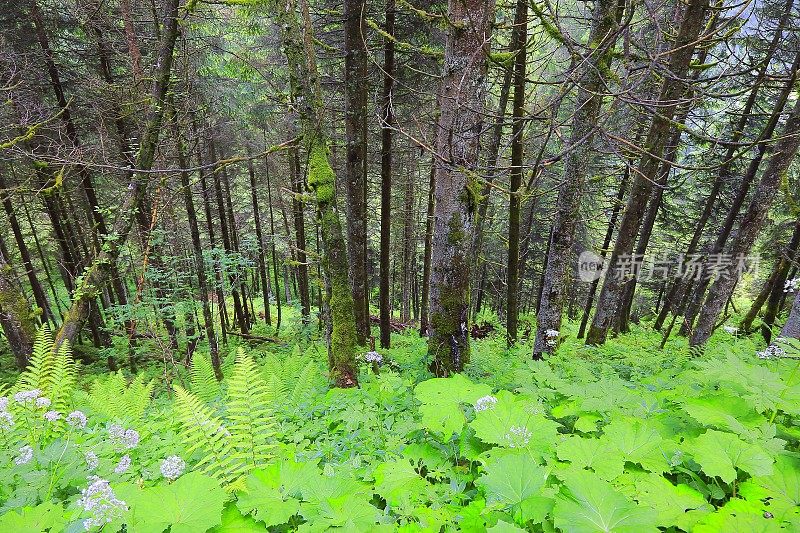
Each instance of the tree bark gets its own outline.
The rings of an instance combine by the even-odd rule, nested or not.
[[[609,264],[612,270],[620,264],[620,258],[630,257],[636,235],[640,227],[645,208],[661,163],[661,157],[671,129],[671,123],[682,96],[686,91],[685,84],[672,78],[684,79],[700,35],[704,27],[709,0],[690,0],[685,10],[666,70],[672,74],[662,82],[659,99],[659,113],[654,116],[644,146],[644,151],[639,161],[629,197]],[[586,338],[586,344],[593,345],[604,343],[617,311],[622,293],[623,281],[610,270],[604,281],[594,318]]]
[[[151,102],[145,115],[144,127],[140,140],[135,169],[112,230],[118,238],[98,255],[84,273],[82,283],[74,295],[72,304],[55,338],[55,348],[60,347],[65,341],[72,342],[77,335],[91,310],[91,303],[107,280],[111,271],[109,265],[114,264],[134,222],[133,214],[139,207],[148,180],[146,172],[151,169],[158,143],[172,64],[174,47],[178,32],[177,23],[180,0],[167,0],[165,4],[164,28],[163,37],[160,44],[150,97]]]
[[[33,314],[28,301],[17,278],[8,256],[3,251],[0,255],[0,323],[10,349],[15,359],[18,368],[21,372],[26,368],[32,351],[37,326],[32,318]],[[0,235],[0,247],[7,252],[5,243]]]
[[[589,49],[584,60],[586,66],[582,69],[576,82],[578,89],[569,146],[574,147],[566,156],[564,171],[564,181],[560,188],[556,206],[556,214],[551,233],[538,308],[536,337],[533,352],[534,359],[541,358],[543,353],[552,351],[556,344],[547,334],[548,330],[560,331],[563,311],[568,263],[570,259],[580,213],[580,202],[588,172],[588,164],[591,158],[593,138],[597,128],[605,87],[605,80],[611,59],[610,55],[617,38],[617,19],[622,8],[618,0],[600,0],[595,3],[592,26],[589,36]]]
[[[360,345],[365,345],[370,333],[367,275],[367,214],[366,209],[367,183],[366,179],[367,171],[367,101],[368,91],[367,58],[365,45],[364,20],[365,0],[344,0],[345,93],[345,110],[347,210],[348,254],[356,323],[357,341]]]
[[[430,290],[430,282],[432,251],[433,228],[435,203],[435,183],[436,155],[431,157],[431,165],[429,173],[429,182],[426,217],[426,227],[423,262],[423,272],[420,308],[420,336],[427,336],[429,332]]]
[[[749,254],[757,236],[762,227],[769,209],[776,195],[779,184],[800,147],[800,105],[796,104],[785,125],[780,139],[776,144],[773,153],[741,221],[735,238],[728,252],[734,263]],[[741,274],[735,263],[724,269],[712,285],[698,318],[697,326],[689,341],[692,346],[703,345],[710,337],[723,306],[733,294],[734,287]]]
[[[476,176],[479,156],[479,137],[483,127],[483,112],[485,101],[488,46],[494,10],[493,0],[449,0],[447,18],[450,23],[447,34],[440,94],[440,115],[436,134],[437,146],[434,227],[432,247],[430,308],[431,322],[428,350],[432,360],[431,369],[439,377],[462,371],[469,358],[469,289],[475,212],[481,188]]]
[[[792,308],[789,316],[781,331],[781,337],[788,338],[800,339],[800,289],[795,296]]]

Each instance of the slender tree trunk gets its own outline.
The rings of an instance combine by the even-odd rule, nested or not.
[[[429,182],[426,217],[426,228],[424,250],[422,280],[420,311],[420,336],[427,336],[429,332],[430,287],[431,261],[434,217],[435,201],[435,185],[436,155],[431,157],[431,165],[429,173]]]
[[[382,348],[389,348],[391,328],[390,263],[392,166],[392,129],[394,125],[392,94],[395,73],[394,64],[395,0],[387,0],[385,15],[385,31],[389,37],[384,38],[384,64],[383,68],[384,76],[381,130],[381,211],[380,250],[380,344]]]
[[[578,90],[569,145],[573,148],[566,157],[563,183],[559,191],[554,222],[545,266],[537,317],[537,329],[533,352],[534,359],[540,358],[543,353],[551,351],[557,343],[552,335],[548,337],[548,331],[559,331],[561,327],[568,267],[580,213],[580,203],[592,153],[592,142],[597,128],[605,87],[605,75],[608,71],[611,59],[610,52],[614,47],[618,35],[617,26],[618,13],[623,7],[618,0],[600,0],[595,3],[592,26],[589,37],[590,47],[584,60],[586,64],[577,79]]]
[[[366,345],[366,340],[370,334],[370,321],[368,299],[367,272],[367,214],[366,210],[367,180],[367,101],[368,91],[367,58],[364,40],[366,36],[364,30],[364,0],[345,0],[344,5],[345,91],[345,110],[347,210],[348,256],[350,265],[356,324],[357,342],[361,345]]]
[[[469,360],[469,289],[475,212],[478,203],[480,187],[474,175],[479,163],[479,136],[483,126],[483,113],[485,100],[488,46],[494,10],[493,0],[450,0],[447,15],[449,22],[439,100],[440,112],[436,136],[437,144],[435,203],[431,269],[429,354],[432,360],[431,369],[438,377],[461,371]]]
[[[746,212],[738,227],[737,235],[728,251],[734,264],[725,266],[711,287],[707,298],[698,318],[697,326],[690,339],[690,345],[695,346],[704,344],[710,337],[723,306],[732,296],[735,285],[742,273],[737,267],[737,262],[749,254],[757,236],[762,227],[768,211],[776,195],[780,180],[792,162],[800,146],[800,135],[796,135],[800,128],[800,105],[796,104],[785,125],[780,139],[776,144],[767,166],[756,189]]]
[[[304,204],[301,198],[305,190],[305,179],[300,170],[298,149],[292,148],[290,158],[290,166],[292,178],[293,196],[292,200],[296,247],[296,257],[297,291],[301,306],[301,311],[304,322],[308,321],[310,314],[310,303],[308,269],[306,250],[306,244],[304,213]]]
[[[511,346],[516,343],[519,311],[518,307],[520,252],[520,223],[521,189],[524,157],[525,97],[527,54],[527,28],[528,0],[517,0],[512,40],[515,53],[513,82],[514,92],[512,111],[512,132],[510,186],[507,274],[507,345]]]
[[[291,99],[298,107],[303,143],[308,153],[308,185],[315,198],[321,236],[323,244],[322,266],[324,270],[326,291],[325,306],[329,308],[330,324],[329,348],[328,352],[330,376],[337,387],[352,387],[358,385],[358,368],[355,357],[356,343],[356,328],[346,246],[337,204],[335,181],[336,177],[330,164],[323,113],[324,109],[307,4],[301,0],[302,23],[298,18],[294,0],[288,0],[277,13],[282,31],[284,49],[288,64]]]
[[[414,210],[414,189],[415,185],[413,175],[410,171],[407,175],[404,194],[404,210],[403,219],[404,223],[403,232],[403,259],[401,267],[401,321],[407,324],[411,319],[413,270],[415,266],[413,258],[415,253],[414,230],[415,223]]]
[[[586,338],[586,343],[592,345],[604,343],[620,303],[624,281],[613,272],[620,264],[620,260],[631,255],[636,235],[640,227],[645,207],[661,164],[661,157],[671,129],[671,123],[681,99],[686,92],[685,84],[671,78],[684,79],[700,35],[705,25],[708,0],[690,0],[686,7],[667,67],[672,76],[663,80],[659,97],[660,113],[654,116],[644,145],[646,150],[642,155],[637,168],[628,202],[620,224],[620,229],[610,259],[610,271],[603,284],[594,318]]]
[[[617,194],[614,200],[611,214],[602,246],[599,255],[602,260],[606,258],[615,229],[618,218],[623,206],[622,200],[623,200],[630,176],[631,164],[626,164]],[[585,304],[577,337],[579,339],[584,337],[589,318],[598,286],[599,286],[600,278],[592,280]]]
[[[0,256],[0,323],[11,351],[14,356],[18,368],[21,372],[26,368],[33,346],[33,342],[36,332],[36,326],[32,318],[32,311],[28,301],[24,294],[8,257],[5,243],[0,235],[0,248],[5,250]]]
[[[108,265],[114,264],[134,222],[133,214],[138,210],[148,180],[146,172],[152,168],[161,128],[165,103],[165,97],[169,84],[175,43],[178,31],[177,27],[178,11],[180,0],[167,0],[165,4],[164,30],[159,49],[150,97],[150,103],[145,116],[144,127],[139,143],[139,151],[137,155],[135,169],[112,229],[117,239],[99,254],[84,273],[82,285],[74,296],[72,305],[65,317],[61,328],[55,337],[55,346],[59,347],[64,342],[74,340],[90,313],[91,303],[108,279],[111,271]]]
[[[800,339],[800,291],[797,291],[794,300],[793,305],[788,318],[781,331],[781,337],[787,338]]]
[[[261,284],[265,321],[268,325],[272,324],[269,298],[270,296],[270,284],[264,247],[258,201],[256,180],[252,160],[248,160],[248,170],[250,182],[254,222],[256,232],[259,276]]]
[[[276,316],[275,335],[277,336],[280,329],[282,317],[279,272],[275,241],[276,230],[275,229],[270,177],[269,160],[265,158],[265,171],[268,199],[268,204],[270,227],[270,244],[274,278],[275,282],[274,291],[276,302]]]
[[[210,356],[215,375],[218,380],[222,379],[221,363],[210,302],[203,250],[191,186],[190,178],[188,171],[181,171],[180,176],[192,245],[194,264],[197,276],[199,292],[202,308],[205,332],[209,344]],[[177,151],[178,163],[181,169],[187,168],[188,166],[177,116],[173,111],[172,123],[174,138],[177,143]]]

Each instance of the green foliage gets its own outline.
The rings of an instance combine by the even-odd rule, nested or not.
[[[477,341],[468,375],[429,379],[420,354],[426,343],[415,334],[394,336],[395,347],[384,354],[401,372],[384,367],[379,375],[363,373],[358,388],[325,390],[325,349],[315,344],[253,356],[240,348],[230,357],[224,381],[217,383],[203,354],[197,353],[189,374],[191,392],[175,385],[173,394],[155,394],[154,380],[115,373],[97,378],[61,401],[68,410],[86,410],[86,427],[47,422],[33,402],[10,400],[7,408],[14,421],[9,431],[0,431],[0,531],[74,531],[94,516],[77,503],[95,475],[105,479],[123,506],[103,530],[150,531],[414,531],[620,531],[788,531],[800,529],[800,431],[797,427],[797,361],[758,359],[749,343],[715,339],[701,359],[688,357],[680,346],[658,353],[645,333],[638,332],[595,349],[566,344],[545,362],[531,362],[527,348],[505,350],[502,337]],[[61,396],[52,376],[70,376],[68,351],[53,355],[44,336],[30,367],[11,392],[28,392],[33,385]],[[115,435],[134,426],[142,440],[129,448]],[[185,472],[161,471],[166,457],[186,463]],[[31,445],[31,458],[22,462],[24,445]],[[124,455],[130,468],[117,470]]]

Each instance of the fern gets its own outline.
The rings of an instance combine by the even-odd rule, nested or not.
[[[47,326],[43,326],[37,335],[29,365],[19,377],[13,390],[14,392],[37,389],[41,390],[42,395],[51,400],[51,409],[57,410],[63,413],[68,409],[72,392],[76,382],[78,369],[77,364],[73,359],[71,349],[67,342],[62,344],[58,351],[54,351],[52,334]]]
[[[198,467],[204,473],[214,477],[230,488],[240,486],[247,474],[255,468],[265,465],[273,455],[273,429],[272,410],[279,397],[261,373],[252,358],[240,348],[229,381],[223,419],[197,395],[176,386],[176,412],[182,428],[182,436],[189,453],[200,457]]]
[[[136,377],[129,385],[121,371],[102,378],[95,380],[88,398],[88,403],[93,410],[110,418],[135,422],[141,419],[151,400],[155,382],[151,380],[146,382],[143,374]]]
[[[317,388],[321,374],[318,366],[315,361],[309,360],[300,371],[295,381],[294,387],[291,394],[291,400],[293,405],[298,405],[308,400],[315,392]]]
[[[203,401],[208,402],[217,398],[220,394],[220,389],[219,384],[214,374],[210,359],[200,354],[196,354],[193,358],[190,374],[191,392]]]

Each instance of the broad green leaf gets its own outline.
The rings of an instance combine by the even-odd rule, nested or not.
[[[715,512],[707,515],[694,527],[693,533],[778,533],[786,531],[776,519],[766,517],[761,506],[741,499],[732,499]]]
[[[430,484],[415,471],[406,458],[382,463],[374,471],[375,483],[375,491],[387,500],[390,505],[399,505],[402,501],[418,500],[424,496],[424,492]]]
[[[694,458],[705,474],[711,477],[719,477],[722,481],[729,483],[733,482],[737,476],[736,468],[755,476],[763,476],[771,474],[773,460],[761,446],[743,441],[734,434],[709,429],[703,434],[687,443],[685,448]]]
[[[239,493],[237,504],[238,508],[245,514],[251,514],[258,520],[263,521],[268,527],[284,523],[300,511],[300,505],[299,498],[304,487],[312,485],[321,475],[315,463],[303,463],[291,461],[283,461],[271,465],[261,470],[253,471],[246,479],[244,492]]]
[[[615,490],[611,485],[594,474],[584,470],[565,471],[562,475],[565,483],[561,493],[557,496],[554,510],[555,526],[565,531],[575,533],[615,532],[620,533],[641,533],[658,531],[656,513],[653,509],[637,505]]]
[[[518,453],[500,456],[485,466],[486,473],[476,480],[476,484],[483,488],[488,505],[497,505],[501,508],[508,508],[517,506],[529,498],[541,495],[541,490],[549,475],[549,469],[533,462],[527,454]]]
[[[266,526],[249,516],[243,516],[235,505],[229,504],[224,509],[222,515],[222,520],[220,525],[211,530],[214,533],[253,533],[266,531]]]
[[[8,511],[0,517],[0,531],[15,532],[43,532],[52,529],[52,531],[61,531],[64,525],[63,514],[63,507],[59,503],[45,502],[35,507],[25,507],[21,509]]]
[[[525,398],[515,395],[508,391],[500,391],[497,395],[497,403],[492,407],[478,412],[475,419],[469,424],[475,431],[478,438],[485,442],[511,448],[525,448],[536,451],[542,456],[549,455],[552,451],[557,438],[558,423],[547,418],[539,412],[539,405]]]
[[[630,472],[615,481],[625,494],[643,505],[655,509],[658,515],[658,525],[665,527],[676,526],[687,531],[691,530],[694,523],[706,513],[714,509],[706,500],[701,493],[685,484],[674,485],[667,479],[658,474],[641,472]],[[689,513],[690,510],[698,510],[698,513]]]
[[[220,524],[222,512],[227,496],[216,480],[196,472],[189,472],[170,484],[163,484],[140,491],[136,494],[131,493],[127,502],[131,510],[127,524],[129,533],[160,532],[169,527],[171,533],[193,533],[199,531],[205,531]]]
[[[308,522],[300,527],[298,531],[318,532],[334,529],[339,533],[360,533],[366,531],[377,531],[376,525],[381,516],[381,512],[375,507],[363,496],[347,494],[338,497],[327,498],[319,503],[319,505],[313,507],[313,512],[308,512],[312,507],[303,506],[303,515]]]
[[[524,533],[526,530],[508,522],[501,520],[499,520],[497,524],[487,529],[487,533]]]
[[[448,378],[435,378],[421,382],[415,388],[415,395],[421,403],[419,410],[423,426],[430,431],[439,435],[446,441],[450,439],[454,433],[460,432],[466,420],[461,404],[474,404],[478,398],[491,394],[491,388],[484,384],[475,384],[460,373]]]
[[[618,448],[609,443],[596,438],[585,438],[575,435],[570,435],[557,445],[557,455],[560,460],[571,462],[576,467],[593,469],[602,479],[611,480],[623,473],[625,460]]]
[[[683,410],[687,412],[692,418],[704,426],[710,426],[731,431],[741,435],[746,435],[755,430],[767,420],[748,405],[741,397],[726,394],[710,394],[696,398],[685,399],[681,402]]]
[[[613,421],[603,428],[603,434],[600,439],[614,446],[619,450],[626,461],[640,464],[647,470],[659,473],[667,472],[670,468],[668,458],[674,451],[674,446],[668,446],[656,430],[644,421],[628,418],[621,418]]]
[[[740,493],[747,501],[762,503],[768,503],[767,509],[777,520],[789,523],[796,529],[800,529],[800,459],[784,455],[779,455],[774,465],[774,470],[771,475],[754,477],[741,485]]]

